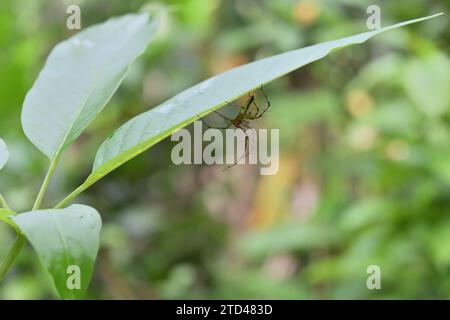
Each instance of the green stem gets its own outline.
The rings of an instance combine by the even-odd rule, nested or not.
[[[32,209],[34,211],[39,209],[41,205],[46,193],[50,183],[50,181],[56,169],[58,162],[58,158],[60,157],[56,157],[51,161],[50,166],[46,175],[35,202]]]
[[[2,281],[10,269],[15,260],[26,242],[26,237],[22,234],[18,234],[13,246],[5,258],[0,266],[0,282],[3,282]]]
[[[10,207],[5,199],[2,195],[1,193],[0,195],[0,208],[2,208],[10,210]]]
[[[59,209],[64,207],[73,200],[80,194],[88,188],[88,186],[85,186],[84,184],[80,186],[71,193],[55,206],[55,209]]]
[[[22,233],[18,233],[15,241],[13,246],[10,250],[7,255],[2,262],[0,266],[0,283],[9,271],[13,264],[26,242],[26,237]],[[57,155],[51,162],[47,173],[44,180],[32,209],[34,211],[39,209],[41,205],[46,193],[52,177],[54,173],[57,166],[59,157]]]

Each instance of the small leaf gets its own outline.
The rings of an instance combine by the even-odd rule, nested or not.
[[[35,249],[42,263],[50,275],[60,296],[65,299],[82,298],[86,292],[91,278],[99,246],[99,237],[101,226],[101,218],[97,211],[90,207],[82,205],[73,205],[64,209],[57,209],[41,210],[24,213],[11,218],[17,224]]]
[[[4,140],[0,139],[0,170],[5,166],[8,160],[9,156],[9,154],[7,146]]]
[[[22,125],[26,135],[34,145],[51,159],[55,158],[71,143],[75,140],[104,107],[121,83],[129,66],[145,49],[155,34],[157,26],[156,22],[150,18],[149,13],[143,13],[113,18],[102,24],[88,28],[56,46],[50,54],[44,67],[35,83],[25,98],[22,114]]]

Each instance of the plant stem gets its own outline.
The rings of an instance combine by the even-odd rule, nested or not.
[[[84,184],[80,186],[67,196],[55,206],[55,209],[59,209],[64,207],[70,202],[73,200],[80,194],[87,189],[87,188]]]
[[[49,168],[39,192],[35,202],[32,209],[33,211],[39,209],[41,205],[46,193],[49,186],[50,181],[53,175],[58,163],[58,158],[60,157],[55,157],[51,162]]]
[[[10,207],[5,199],[2,195],[1,193],[0,195],[0,208],[9,209],[10,209]]]
[[[0,266],[0,282],[2,281],[10,269],[13,263],[17,257],[26,242],[26,237],[22,234],[18,234],[13,246]]]
[[[12,266],[15,260],[19,254],[26,242],[26,237],[22,233],[18,233],[15,241],[13,246],[10,250],[7,255],[2,262],[0,266],[0,282],[2,281]],[[51,179],[54,173],[58,163],[59,157],[60,156],[56,156],[51,162],[47,173],[44,180],[32,209],[34,211],[39,209],[41,205],[46,193]]]

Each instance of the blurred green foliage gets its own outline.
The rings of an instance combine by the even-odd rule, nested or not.
[[[84,194],[78,201],[96,207],[103,216],[102,246],[88,298],[138,299],[173,298],[275,298],[296,299],[335,298],[450,298],[450,63],[448,55],[450,44],[447,1],[401,0],[375,2],[382,8],[382,25],[445,11],[445,16],[385,34],[361,46],[347,48],[275,82],[266,88],[272,107],[258,126],[281,129],[281,161],[278,175],[261,177],[254,166],[237,166],[225,172],[218,166],[174,166],[170,160],[171,142],[166,140],[110,175]],[[231,0],[111,1],[7,0],[0,3],[0,135],[9,144],[11,159],[1,176],[0,188],[15,210],[29,210],[47,163],[43,156],[27,141],[20,128],[21,104],[52,47],[74,33],[65,27],[65,7],[76,2],[81,6],[83,27],[103,21],[109,17],[139,10],[143,7],[166,7],[160,36],[130,70],[125,82],[102,115],[66,154],[50,190],[47,205],[51,206],[84,180],[88,174],[98,145],[117,127],[131,117],[158,104],[201,80],[235,66],[280,52],[364,31],[366,27],[366,7],[374,1],[254,0],[243,1]],[[0,298],[17,299],[54,298],[51,286],[30,247],[21,254],[17,265],[0,287]],[[382,290],[367,290],[368,265],[379,265],[382,272]],[[12,231],[0,225],[0,256],[6,253],[13,239]]]

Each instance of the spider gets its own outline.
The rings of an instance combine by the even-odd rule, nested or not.
[[[240,110],[234,118],[231,118],[222,114],[217,111],[213,112],[217,114],[222,118],[229,122],[228,126],[220,128],[214,127],[217,129],[227,129],[232,126],[236,128],[241,130],[250,129],[249,125],[250,121],[260,119],[270,107],[271,105],[269,100],[263,89],[263,87],[261,84],[260,90],[265,99],[267,103],[266,107],[262,111],[256,102],[256,95],[248,93],[250,94],[245,104],[241,106],[239,106]],[[209,128],[213,128],[209,126],[203,119],[203,123]],[[227,106],[234,106],[228,102],[227,102]]]
[[[261,118],[267,111],[271,105],[269,100],[263,89],[263,87],[261,84],[260,90],[266,101],[266,106],[262,110],[257,103],[255,94],[249,94],[248,98],[244,105],[239,106],[239,112],[232,118],[224,115],[215,110],[214,112],[229,123],[226,127],[211,127],[202,119],[203,123],[209,128],[223,129],[227,129],[232,126],[237,129],[245,131],[250,128],[250,121],[256,120]],[[223,171],[235,166],[241,159],[248,156],[250,152],[248,148],[248,141],[249,137],[246,135],[245,142],[245,150],[248,150],[244,155],[239,159],[232,165],[227,167]],[[227,102],[227,106],[234,106],[228,102]]]

